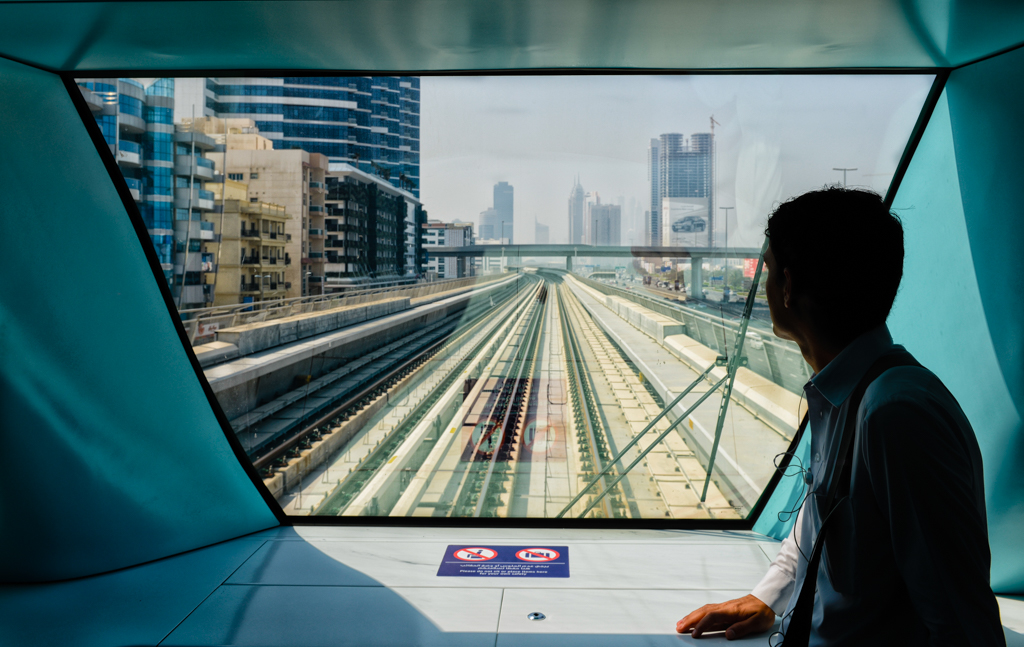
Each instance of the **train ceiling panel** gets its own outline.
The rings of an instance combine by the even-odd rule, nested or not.
[[[0,2],[0,55],[52,70],[147,69],[162,70],[237,69],[303,69],[400,71],[570,68],[679,69],[907,67],[946,67],[960,65],[1020,43],[1024,4],[1009,2],[919,2],[888,0],[825,3],[808,0],[777,2],[647,1],[626,3],[589,0],[476,2],[469,0],[402,0],[373,2],[270,1],[262,2]]]

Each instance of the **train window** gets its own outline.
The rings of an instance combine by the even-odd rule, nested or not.
[[[774,457],[790,445],[801,417],[802,387],[811,374],[795,345],[774,336],[764,299],[761,257],[765,217],[780,200],[830,183],[887,192],[934,80],[930,74],[892,74],[412,76],[402,77],[81,78],[77,83],[130,198],[129,214],[143,223],[155,269],[234,441],[287,514],[299,517],[566,519],[704,522],[747,519],[772,480]],[[834,289],[856,279],[856,261],[836,259]]]

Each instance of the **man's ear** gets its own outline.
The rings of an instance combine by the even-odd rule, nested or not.
[[[792,299],[792,277],[788,268],[784,268],[783,272],[785,280],[783,288],[784,305],[787,309],[791,307]]]

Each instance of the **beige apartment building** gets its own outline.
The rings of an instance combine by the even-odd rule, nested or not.
[[[216,203],[220,212],[208,214],[205,219],[214,225],[215,240],[204,245],[204,252],[213,258],[217,269],[216,273],[207,275],[207,283],[212,284],[215,306],[284,298],[290,287],[287,277],[288,270],[297,263],[286,250],[291,236],[286,232],[287,224],[292,219],[283,206],[267,203],[249,201],[247,184],[228,179],[223,185],[208,185],[214,190]]]
[[[205,117],[196,119],[196,129],[212,137],[219,146],[206,154],[229,180],[247,184],[246,200],[253,204],[268,204],[280,206],[289,217],[282,219],[284,239],[281,252],[290,262],[283,267],[283,281],[274,283],[286,286],[284,295],[289,298],[322,293],[323,270],[316,271],[310,264],[309,230],[323,232],[324,186],[328,163],[326,156],[301,150],[274,150],[272,141],[260,135],[252,119],[227,119]],[[272,245],[280,245],[280,240],[267,238],[275,241]],[[264,289],[264,298],[270,298]],[[240,208],[239,214],[247,213]]]

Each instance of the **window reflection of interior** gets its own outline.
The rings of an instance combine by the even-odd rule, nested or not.
[[[760,263],[763,219],[777,200],[840,178],[878,188],[888,186],[932,77],[721,77],[701,79],[691,110],[718,109],[701,131],[678,134],[670,113],[618,128],[621,114],[587,108],[608,139],[633,146],[608,176],[594,166],[589,193],[581,187],[580,156],[607,159],[609,143],[586,142],[537,162],[539,176],[569,179],[551,217],[531,216],[527,235],[522,215],[535,179],[492,160],[532,154],[556,129],[574,130],[573,112],[615,87],[634,94],[646,87],[652,104],[689,96],[665,77],[522,77],[478,80],[408,77],[232,79],[80,79],[79,85],[135,201],[196,356],[235,436],[273,495],[289,515],[489,518],[742,519],[749,515],[772,479],[775,456],[790,446],[801,416],[799,392],[811,373],[794,344],[774,337],[764,298]],[[479,183],[495,197],[472,222],[443,222],[427,210],[455,211],[452,193],[429,184]],[[481,157],[480,145],[445,130],[456,127],[479,134],[503,126],[515,135]],[[827,117],[807,126],[807,87],[821,89]],[[478,108],[473,124],[437,118],[454,103]],[[494,110],[485,98],[503,90],[522,94],[523,105]],[[541,116],[526,106],[562,91],[575,93],[575,110],[552,99]],[[866,109],[863,94],[875,81],[893,96]],[[837,290],[846,275],[837,267]]]

